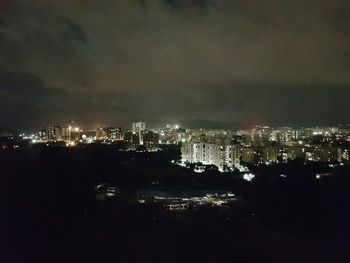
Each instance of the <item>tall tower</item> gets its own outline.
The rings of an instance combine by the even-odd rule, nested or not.
[[[137,133],[138,135],[139,141],[139,145],[143,145],[143,134],[142,134],[146,129],[146,123],[141,121],[137,121],[139,122],[132,122],[132,133],[136,135]]]

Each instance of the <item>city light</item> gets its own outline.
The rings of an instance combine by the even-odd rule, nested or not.
[[[74,142],[69,142],[68,141],[67,146],[72,147],[76,146],[76,143]]]
[[[157,152],[162,145],[168,147],[173,145],[181,150],[181,159],[176,164],[192,169],[197,173],[203,173],[215,166],[217,171],[224,173],[238,171],[242,173],[250,171],[249,165],[257,166],[264,165],[272,166],[282,163],[287,163],[296,159],[303,160],[305,164],[311,162],[328,163],[329,168],[338,167],[340,163],[349,162],[349,154],[350,150],[347,142],[350,133],[349,129],[340,129],[336,127],[325,127],[303,128],[261,126],[257,125],[250,129],[243,130],[207,129],[180,129],[178,124],[168,124],[164,127],[153,129],[147,129],[144,121],[133,122],[128,130],[117,127],[97,127],[93,130],[88,131],[72,125],[52,125],[44,126],[36,133],[28,135],[22,132],[18,135],[20,139],[29,141],[33,144],[43,143],[47,145],[64,143],[62,144],[68,147],[76,146],[78,141],[81,144],[101,143],[107,145],[118,143],[123,146],[123,150],[143,152]]]
[[[247,181],[252,181],[255,177],[255,175],[251,173],[247,173],[243,175],[243,179]]]

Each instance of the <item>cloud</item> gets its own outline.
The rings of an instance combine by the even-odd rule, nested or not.
[[[145,117],[177,119],[192,118],[209,118],[224,121],[264,121],[272,123],[346,121],[349,110],[343,98],[349,94],[350,15],[347,1],[126,1],[93,1],[65,3],[45,1],[31,7],[16,3],[2,12],[0,23],[0,71],[6,75],[35,76],[42,84],[28,85],[43,87],[42,92],[26,104],[40,100],[42,105],[65,105],[60,111],[66,113],[69,108],[73,118],[81,119],[107,120]],[[40,111],[37,116],[43,116],[42,120],[61,119],[59,111]],[[23,108],[10,111],[20,120],[25,115]],[[329,97],[336,103],[326,108],[319,108]],[[23,90],[23,94],[36,94],[33,89],[26,87],[27,93]],[[18,100],[7,94],[7,101]]]

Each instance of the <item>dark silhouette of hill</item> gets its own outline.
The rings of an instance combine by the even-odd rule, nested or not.
[[[258,262],[347,262],[350,230],[350,211],[348,207],[350,178],[349,167],[345,166],[332,169],[334,175],[320,179],[315,179],[315,173],[328,170],[321,164],[306,164],[296,161],[289,164],[255,168],[256,178],[251,182],[243,181],[239,174],[221,174],[214,171],[198,175],[184,168],[171,165],[169,161],[180,157],[178,148],[169,148],[165,151],[153,153],[142,153],[118,151],[118,146],[96,145],[83,146],[73,148],[40,146],[12,151],[0,151],[0,194],[2,262],[101,262],[105,261],[126,262],[212,262],[225,261]],[[227,209],[208,207],[194,211],[172,213],[155,207],[138,204],[135,192],[140,189],[185,190],[230,190],[243,197],[243,201]],[[117,187],[120,193],[117,197],[103,201],[96,200],[94,187],[100,182],[107,182]],[[286,174],[286,178],[279,175]]]

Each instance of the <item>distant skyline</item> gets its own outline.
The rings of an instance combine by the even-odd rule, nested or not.
[[[140,119],[163,123],[171,123],[187,121],[189,125],[219,124],[224,127],[260,124],[275,125],[307,126],[349,123],[350,107],[350,4],[347,0],[244,1],[216,0],[188,1],[184,0],[150,1],[58,1],[39,1],[0,1],[0,131],[17,132],[23,130],[33,130],[46,124],[67,123],[72,119],[87,127],[99,125],[125,123]]]
[[[249,130],[261,126],[267,126],[271,128],[277,128],[288,127],[297,129],[301,128],[332,127],[342,127],[346,129],[350,129],[350,123],[325,123],[323,124],[317,123],[310,125],[271,124],[267,123],[242,123],[224,122],[200,119],[182,120],[175,122],[153,119],[136,119],[132,120],[120,120],[105,122],[84,123],[78,120],[76,121],[72,121],[56,122],[50,121],[46,123],[35,123],[30,126],[33,128],[25,128],[21,127],[17,129],[9,130],[0,130],[0,133],[9,133],[17,135],[24,133],[26,134],[31,133],[36,133],[45,126],[52,126],[69,127],[67,126],[78,127],[86,131],[96,130],[97,128],[118,127],[127,130],[131,130],[132,122],[137,121],[142,121],[146,122],[146,129],[160,129],[165,128],[167,124],[173,125],[177,125],[181,128],[190,129],[212,129],[235,130]]]

